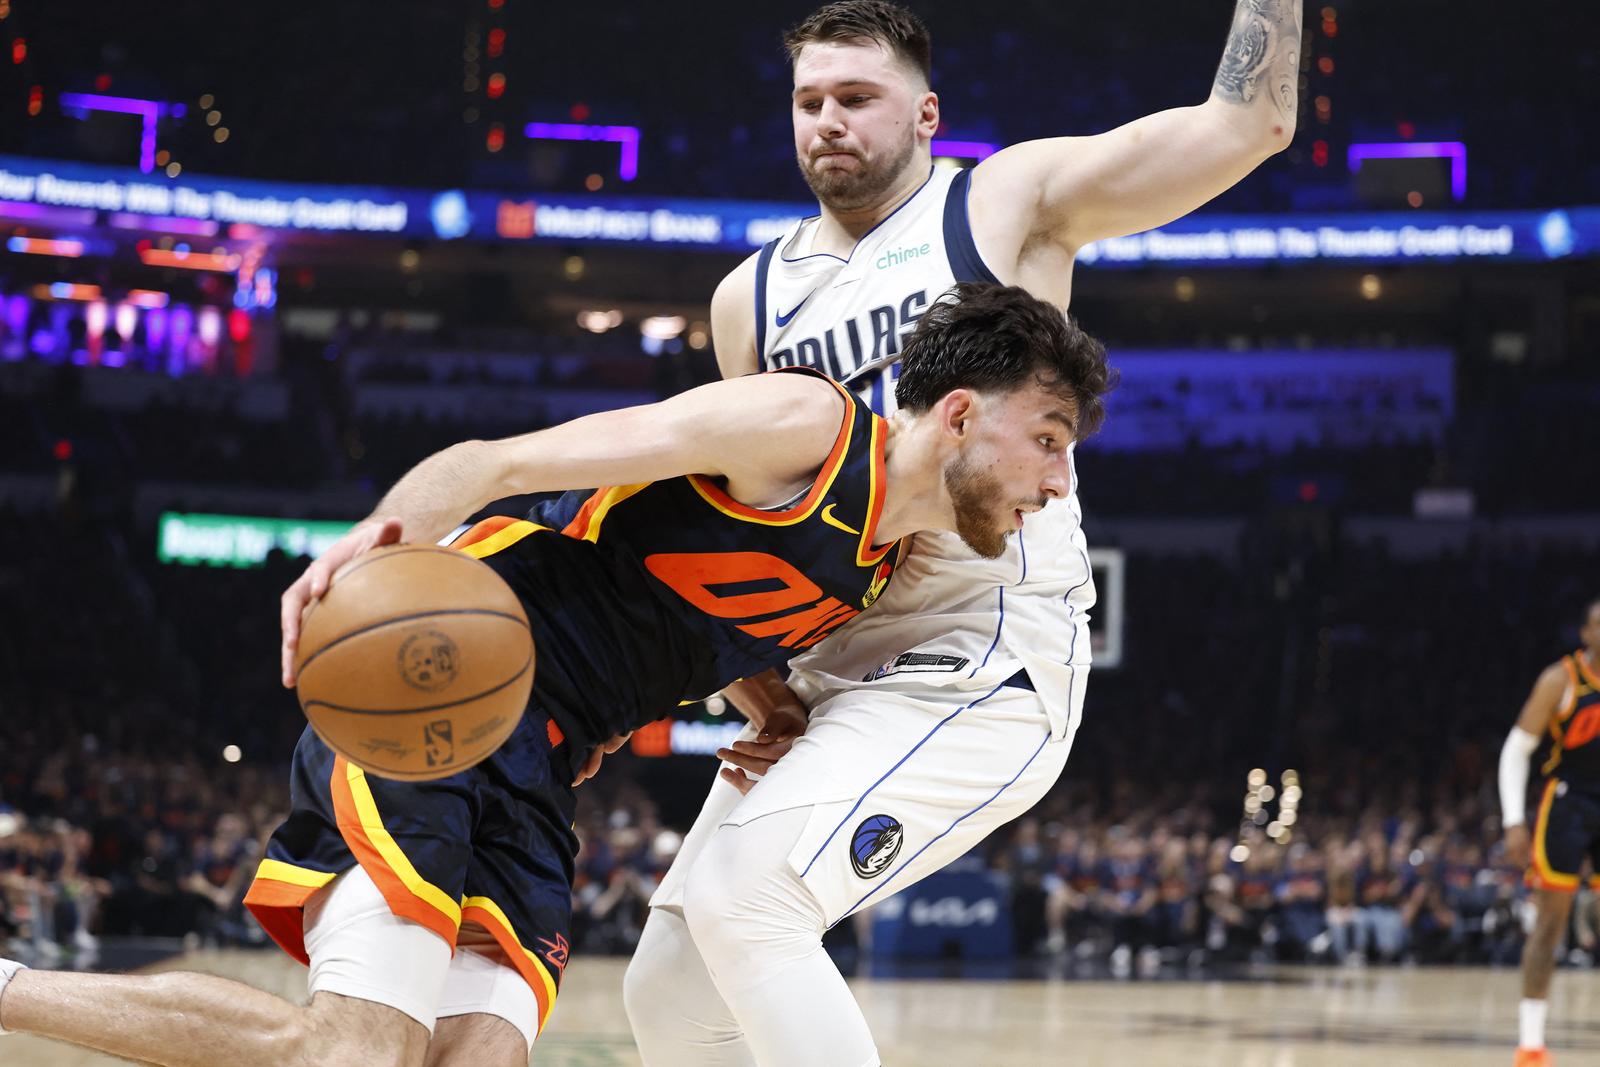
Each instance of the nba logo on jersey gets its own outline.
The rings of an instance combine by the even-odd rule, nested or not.
[[[860,824],[852,837],[851,848],[852,866],[858,876],[865,879],[874,878],[883,873],[893,862],[901,848],[903,841],[903,826],[899,821],[888,815],[879,814],[870,817]]]

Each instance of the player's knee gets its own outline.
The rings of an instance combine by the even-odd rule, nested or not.
[[[527,1067],[530,1055],[528,1039],[518,1027],[508,1020],[486,1013],[477,1013],[440,1019],[428,1047],[423,1067]]]
[[[643,952],[646,943],[641,939],[640,950],[635,952],[626,969],[623,981],[623,1000],[625,1013],[636,1033],[643,1028],[651,1028],[663,1021],[669,1021],[680,1013],[673,993],[682,987],[674,978],[678,961],[670,946],[664,944]]]
[[[1535,929],[1547,932],[1552,931],[1564,931],[1570,919],[1571,907],[1568,899],[1556,898],[1552,897],[1540,902],[1536,910]]]
[[[1565,932],[1567,925],[1566,917],[1541,914],[1535,922],[1532,937],[1541,942],[1553,942],[1558,940]]]
[[[819,939],[824,925],[819,907],[788,865],[786,851],[753,846],[763,829],[759,823],[744,827],[724,827],[708,843],[685,879],[683,915],[696,947],[715,974],[718,965],[738,964],[758,946],[769,955],[786,943],[797,944]]]
[[[290,1067],[424,1067],[431,1034],[422,1024],[386,1006],[346,997],[317,994],[310,1005],[271,1037],[277,1053],[272,1060]]]
[[[767,873],[757,861],[740,862],[735,845],[737,828],[725,827],[712,837],[690,871],[685,883],[683,909],[684,918],[695,944],[714,972],[717,962],[735,958],[747,949],[755,928],[754,904],[762,894],[761,885]]]
[[[428,1046],[428,1035],[424,1029],[420,1035],[368,1031],[361,1034],[339,1034],[318,1043],[318,1052],[309,1062],[322,1067],[345,1065],[364,1067],[424,1067]]]

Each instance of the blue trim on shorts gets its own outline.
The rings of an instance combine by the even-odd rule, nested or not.
[[[908,859],[902,863],[877,885],[844,912],[836,922],[841,921],[862,906],[866,901],[886,887],[896,876],[904,871],[924,852],[950,833],[963,822],[991,804],[1023,775],[1051,739],[1048,729],[1039,746],[1020,770],[1007,782],[998,789],[989,799],[960,817],[945,831],[930,840]]]
[[[990,698],[1004,686],[996,686],[988,692],[968,704],[962,706],[940,721],[860,797],[822,844],[801,874],[802,879],[842,828],[848,823],[869,796],[906,762],[944,726],[966,710]]]

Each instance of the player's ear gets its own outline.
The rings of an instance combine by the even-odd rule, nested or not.
[[[930,143],[940,126],[940,105],[938,95],[930,90],[921,94],[918,104],[918,116],[917,125],[919,133],[925,134]]]
[[[965,437],[969,430],[969,423],[975,412],[976,397],[969,389],[959,388],[946,394],[937,405],[941,428],[947,434],[958,439]]]

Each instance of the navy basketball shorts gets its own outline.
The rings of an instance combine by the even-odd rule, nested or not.
[[[1552,779],[1545,785],[1532,838],[1532,862],[1527,875],[1527,884],[1541,889],[1573,893],[1578,888],[1585,858],[1589,859],[1591,866],[1591,886],[1600,890],[1600,812],[1600,791],[1582,788],[1562,779]]]
[[[392,913],[430,929],[454,947],[464,923],[483,927],[534,992],[541,1030],[555,1001],[569,952],[571,897],[577,841],[572,829],[575,799],[564,759],[551,757],[561,737],[545,713],[533,705],[499,751],[469,770],[431,782],[402,782],[369,775],[331,750],[308,728],[297,745],[292,766],[292,814],[274,833],[244,902],[275,942],[293,957],[307,964],[302,917],[308,899],[341,872],[358,863],[381,892]]]

